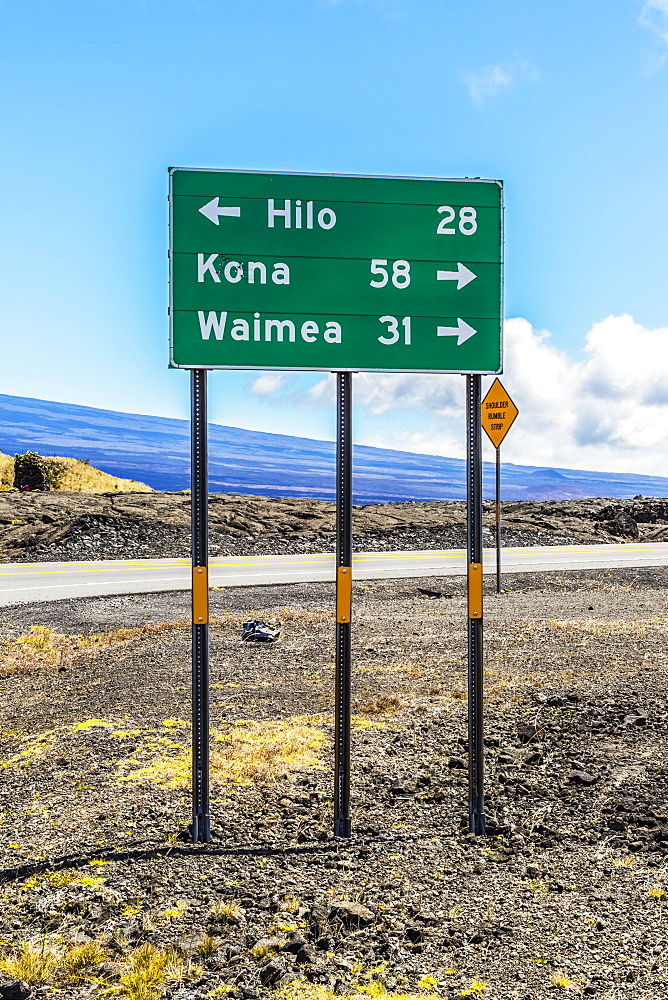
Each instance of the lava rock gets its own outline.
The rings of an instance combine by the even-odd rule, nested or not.
[[[265,949],[270,950],[279,950],[282,945],[281,939],[276,936],[266,936],[259,939],[255,944],[253,950],[261,950]]]
[[[1,1000],[27,1000],[32,994],[31,988],[25,981],[19,980],[15,980],[9,981],[5,980],[4,982],[0,982],[0,996]]]
[[[315,950],[312,945],[305,943],[296,954],[296,963],[299,965],[308,965],[315,964],[317,960],[317,956]]]
[[[403,783],[398,783],[390,787],[390,794],[396,797],[412,796],[416,794],[416,786],[408,781]]]
[[[409,926],[406,930],[406,936],[408,940],[415,944],[421,942],[424,938],[424,929],[418,926]]]
[[[364,926],[373,922],[374,918],[373,912],[361,904],[349,901],[338,901],[331,904],[328,916],[330,920],[336,920],[347,926],[354,927]]]
[[[451,769],[461,769],[466,770],[467,766],[466,762],[462,758],[456,757],[450,757],[448,760],[448,767]]]
[[[606,530],[611,534],[620,537],[639,538],[638,522],[626,512],[622,511],[613,518],[604,523]]]
[[[175,943],[176,950],[184,954],[194,954],[204,943],[206,935],[200,931],[195,931],[177,939]]]
[[[283,946],[282,950],[286,952],[291,952],[296,954],[307,944],[306,939],[300,932],[293,932],[290,937],[290,938]]]
[[[269,987],[276,983],[285,973],[285,968],[281,962],[276,959],[272,959],[260,968],[259,973],[260,980],[263,986]]]
[[[574,784],[577,784],[585,786],[591,786],[598,780],[597,776],[583,770],[574,769],[569,772],[568,777],[568,781]]]
[[[287,986],[299,979],[299,976],[294,972],[290,971],[284,973],[276,982],[276,987],[282,988]]]
[[[520,742],[526,744],[535,740],[538,734],[538,728],[535,724],[529,723],[520,723],[517,727],[517,735]]]

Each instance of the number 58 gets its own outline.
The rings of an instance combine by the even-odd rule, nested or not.
[[[397,288],[406,288],[411,282],[410,264],[407,260],[401,259],[393,262],[391,280],[393,285]],[[388,259],[372,259],[370,269],[372,274],[377,276],[369,282],[372,287],[380,288],[385,286],[390,279],[390,275],[386,269],[388,264]]]

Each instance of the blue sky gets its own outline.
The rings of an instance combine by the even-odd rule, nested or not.
[[[169,165],[420,176],[480,176],[504,179],[506,206],[506,376],[522,413],[503,450],[507,460],[668,474],[668,449],[657,430],[668,417],[662,369],[668,360],[668,107],[668,0],[319,0],[0,0],[0,326],[4,348],[0,392],[174,416],[188,413],[187,374],[167,369],[167,169]],[[454,376],[360,376],[356,382],[355,436],[360,442],[462,455],[461,378]],[[279,377],[240,372],[211,375],[211,416],[217,422],[319,437],[334,436],[331,385],[318,374]]]

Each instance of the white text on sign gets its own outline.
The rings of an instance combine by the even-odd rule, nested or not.
[[[203,283],[207,273],[215,283],[221,283],[221,273],[225,280],[231,283],[237,283],[245,277],[249,284],[254,284],[257,276],[259,284],[267,284],[267,267],[262,261],[250,261],[245,265],[238,261],[228,260],[223,266],[221,261],[221,270],[217,270],[215,266],[217,258],[221,255],[217,253],[211,254],[205,259],[205,254],[197,253],[197,263],[198,283]],[[274,284],[290,284],[290,270],[287,263],[275,262],[271,275],[271,279]]]
[[[294,219],[294,228],[299,229],[303,228],[314,229],[314,201],[307,201],[305,206],[302,206],[302,200],[298,198],[295,202],[293,215],[291,199],[284,199],[283,208],[277,208],[274,199],[268,199],[268,228],[274,228],[277,219],[282,219],[283,226],[287,229],[291,228]],[[335,212],[330,207],[324,207],[317,212],[317,224],[321,229],[330,230],[336,225],[337,218]]]
[[[278,343],[296,343],[297,326],[292,320],[268,319],[262,320],[260,312],[254,312],[252,323],[242,317],[232,319],[228,335],[232,340],[239,341],[271,342],[275,339]],[[222,341],[226,335],[228,312],[198,311],[198,318],[202,340],[209,341],[212,332],[216,341]],[[299,333],[302,341],[315,344],[321,332],[319,324],[311,319],[300,324]],[[338,322],[328,320],[322,333],[323,341],[330,344],[341,343],[342,328]]]
[[[476,209],[470,206],[462,207],[459,211],[458,227],[448,225],[455,220],[456,213],[453,206],[445,205],[438,208],[438,214],[444,214],[444,218],[439,223],[437,229],[437,234],[442,235],[454,235],[458,228],[460,233],[467,236],[473,235],[477,230],[477,214]]]

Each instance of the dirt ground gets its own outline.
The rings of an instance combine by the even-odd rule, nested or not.
[[[467,833],[466,625],[463,581],[448,578],[357,584],[354,602],[353,838],[342,843],[331,836],[334,594],[325,583],[212,592],[212,845],[188,843],[190,664],[188,596],[181,593],[102,598],[3,608],[0,736],[0,936],[4,950],[0,996],[123,997],[131,998],[281,997],[326,1000],[338,994],[539,1000],[557,995],[656,998],[668,993],[668,776],[667,569],[508,575],[504,595],[488,594],[485,602],[487,837]],[[259,645],[241,643],[241,624],[247,616],[274,623],[282,629],[278,643]],[[134,988],[146,954],[170,955],[143,994]],[[26,957],[40,950],[52,959],[36,973]],[[31,973],[34,981],[21,993],[2,992]],[[84,945],[90,958],[75,974],[73,954]]]

